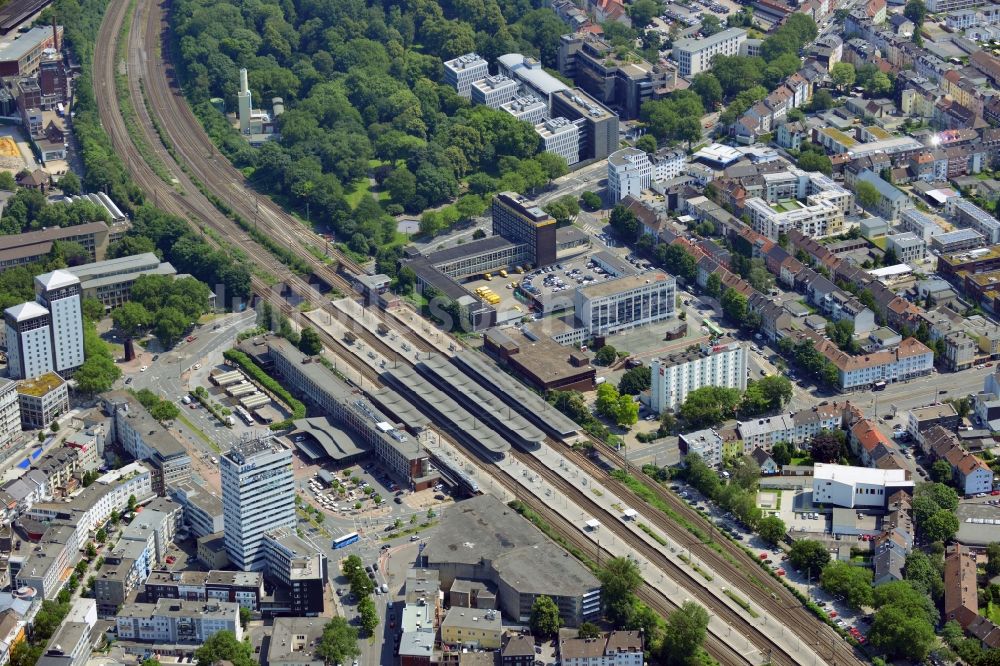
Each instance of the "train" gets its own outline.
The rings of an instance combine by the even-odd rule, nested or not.
[[[443,470],[450,478],[458,484],[461,489],[473,496],[481,494],[481,492],[477,482],[462,470],[460,466],[446,458],[434,456],[433,461],[439,469]]]

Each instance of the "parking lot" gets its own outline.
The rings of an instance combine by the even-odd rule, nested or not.
[[[582,256],[534,270],[524,276],[519,287],[538,305],[543,313],[556,312],[573,307],[574,292],[578,288],[615,278],[589,256]],[[638,269],[649,264],[634,258],[629,262]]]

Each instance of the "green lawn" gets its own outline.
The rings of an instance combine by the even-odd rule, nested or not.
[[[362,177],[354,186],[351,192],[345,194],[345,198],[352,208],[355,208],[364,196],[370,196],[370,180],[366,177]]]
[[[801,208],[802,206],[798,201],[791,199],[785,199],[771,205],[772,209],[778,212],[789,212]]]
[[[810,456],[792,456],[790,463],[792,465],[812,465],[813,461]]]
[[[990,602],[985,609],[981,609],[981,613],[996,624],[1000,624],[1000,605]]]

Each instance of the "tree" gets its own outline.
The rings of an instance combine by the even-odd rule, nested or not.
[[[81,190],[81,184],[78,176],[73,171],[67,171],[58,180],[57,185],[64,195],[71,196],[80,194]]]
[[[734,289],[726,288],[723,293],[720,302],[723,312],[730,321],[738,325],[746,321],[748,312],[748,298]]]
[[[612,345],[605,345],[595,353],[595,362],[601,365],[607,366],[612,364],[617,358],[617,351]]]
[[[835,462],[840,459],[842,447],[842,440],[835,433],[824,430],[819,433],[814,435],[810,443],[810,452],[814,462],[829,463]]]
[[[709,613],[700,605],[691,601],[685,601],[682,606],[669,615],[666,622],[667,626],[660,654],[661,659],[667,664],[687,664],[692,663],[692,659],[700,650],[706,634],[709,621]]]
[[[615,410],[614,414],[616,423],[621,427],[628,428],[635,424],[638,420],[639,406],[631,395],[626,394],[624,395],[619,395],[615,405]]]
[[[623,626],[630,615],[636,599],[635,592],[642,583],[642,576],[636,563],[627,557],[617,557],[611,559],[598,571],[597,576],[602,584],[602,599],[608,619],[617,626]]]
[[[790,464],[793,452],[794,452],[794,446],[786,442],[777,442],[772,446],[771,457],[779,467]]]
[[[188,327],[190,323],[181,311],[173,307],[163,307],[157,314],[157,318],[154,331],[161,344],[165,348],[172,347],[175,342],[180,338]]]
[[[232,662],[234,666],[254,666],[255,662],[252,656],[250,643],[238,641],[234,633],[230,631],[220,631],[213,634],[203,642],[201,646],[195,650],[194,656],[197,661],[198,666],[213,666],[220,661],[226,660]]]
[[[959,528],[959,521],[956,515],[952,511],[941,509],[935,513],[923,523],[922,530],[924,535],[928,540],[946,542],[951,540],[957,532]]]
[[[592,622],[586,621],[580,624],[578,628],[578,638],[589,639],[596,638],[601,635],[601,631],[600,627]]]
[[[649,155],[655,153],[658,148],[656,138],[650,134],[644,134],[638,138],[635,144],[635,147],[645,152]]]
[[[789,552],[789,562],[799,570],[814,578],[818,576],[831,558],[823,542],[807,539],[802,539],[795,542]]]
[[[854,83],[856,79],[856,74],[854,66],[850,63],[844,62],[839,62],[833,66],[831,73],[831,77],[840,90],[844,91],[850,88]]]
[[[733,414],[740,399],[740,393],[738,389],[710,386],[705,386],[689,393],[679,409],[680,416],[693,428],[704,427],[720,423]]]
[[[829,157],[824,154],[810,151],[801,153],[797,161],[797,166],[804,171],[819,172],[828,175],[832,175],[832,162]]]
[[[240,606],[239,611],[240,623],[244,631],[247,629],[249,623],[252,618],[252,613],[249,608],[243,607],[245,606]]]
[[[986,548],[987,561],[986,568],[986,572],[989,577],[994,577],[1000,574],[1000,543],[992,542]]]
[[[367,634],[372,635],[375,629],[379,624],[379,619],[378,612],[371,597],[367,596],[362,598],[358,605],[358,609],[361,627]]]
[[[914,24],[915,28],[915,33],[919,31],[925,20],[927,13],[926,4],[921,0],[910,0],[906,4],[904,10],[904,16]]]
[[[617,389],[611,384],[605,383],[597,386],[595,406],[598,413],[606,418],[612,419],[616,417],[617,404],[620,396]]]
[[[36,645],[26,640],[20,640],[11,648],[9,666],[35,666],[45,651],[45,644]],[[37,631],[37,621],[33,628]]]
[[[638,395],[644,391],[649,390],[651,386],[651,370],[649,366],[638,366],[625,372],[619,382],[618,389],[620,394],[634,395]]]
[[[105,310],[104,306],[99,300],[92,298],[84,298],[82,302],[82,312],[85,320],[93,322],[97,322],[105,316]]]
[[[710,72],[702,72],[695,76],[692,81],[691,88],[700,98],[705,109],[713,109],[723,101],[723,92],[721,84],[714,74]]]
[[[631,242],[637,238],[640,228],[640,224],[634,213],[628,208],[618,203],[612,211],[609,218],[610,225],[615,233],[620,239]]]
[[[316,651],[318,655],[322,657],[327,664],[340,664],[360,655],[360,651],[357,645],[358,633],[356,629],[350,626],[344,617],[335,617],[324,626],[323,633]]]
[[[126,336],[130,338],[136,337],[142,331],[152,324],[154,320],[152,314],[140,303],[133,301],[129,301],[115,308],[111,313],[112,320],[117,328]]]
[[[151,416],[158,421],[162,423],[170,421],[178,417],[180,410],[176,404],[167,400],[159,400],[149,411]]]
[[[901,608],[909,615],[925,620],[931,625],[935,625],[939,618],[939,613],[932,599],[917,589],[908,580],[891,582],[880,585],[874,589],[873,606],[878,609],[890,606],[895,606]]]
[[[715,16],[711,14],[706,14],[704,19],[702,21],[700,30],[703,36],[708,37],[721,31],[723,28],[721,21]]]
[[[301,332],[298,347],[300,351],[308,356],[314,356],[322,353],[323,347],[318,334],[312,327],[305,327]]]
[[[880,71],[874,74],[865,86],[865,91],[868,96],[873,97],[878,97],[883,96],[891,92],[892,88],[892,83],[887,74]]]
[[[88,543],[86,549],[86,555],[88,559],[92,559],[97,556],[97,552],[95,547],[92,543]]]
[[[592,211],[600,209],[603,204],[601,197],[597,193],[590,191],[585,191],[581,196],[581,204]]]
[[[829,109],[834,106],[834,100],[830,92],[825,89],[819,89],[814,93],[812,101],[810,105],[810,110],[815,111],[821,111]]]
[[[539,595],[532,604],[529,622],[533,635],[543,638],[549,638],[557,634],[562,623],[558,607],[550,597],[543,595]]]
[[[953,470],[950,463],[946,460],[942,459],[934,462],[931,467],[930,474],[932,480],[939,483],[950,484],[953,478]]]
[[[904,578],[918,591],[929,596],[937,602],[943,597],[944,587],[942,571],[929,555],[922,551],[915,549],[907,555],[904,568]]]
[[[707,277],[706,290],[709,295],[717,299],[721,294],[722,286],[721,277],[716,273],[712,273]]]
[[[765,542],[775,545],[783,540],[787,532],[787,528],[784,522],[776,516],[768,516],[761,519],[757,529],[758,533]]]
[[[873,598],[872,578],[873,574],[871,570],[867,568],[855,566],[846,562],[834,561],[826,565],[822,571],[820,578],[820,583],[823,589],[834,595],[841,595],[850,606],[857,609],[871,605]]]

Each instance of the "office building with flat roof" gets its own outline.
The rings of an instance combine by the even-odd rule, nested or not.
[[[651,408],[658,413],[667,409],[676,410],[684,401],[690,392],[705,386],[746,389],[748,358],[746,345],[736,342],[714,344],[704,344],[697,350],[687,351],[653,359],[651,366],[652,383],[651,390]]]
[[[214,492],[188,481],[171,484],[167,487],[168,494],[179,504],[183,507],[183,520],[190,529],[195,540],[224,530],[224,516],[221,498]]]
[[[619,118],[616,114],[579,88],[568,89],[564,87],[547,97],[550,101],[550,116],[555,117],[564,117],[571,121],[583,120],[580,126],[580,142],[579,157],[581,161],[606,158],[612,153],[618,150],[620,144],[619,133]]]
[[[169,262],[162,262],[152,252],[85,264],[66,269],[80,279],[83,298],[92,298],[100,301],[109,311],[130,300],[131,288],[137,278],[142,275],[159,275],[174,276],[178,273]]]
[[[579,140],[580,130],[578,124],[561,117],[546,119],[534,127],[542,142],[543,151],[557,155],[564,158],[570,167],[579,161]]]
[[[513,98],[508,102],[499,107],[516,118],[535,125],[542,123],[548,112],[548,103],[531,94],[517,96]]]
[[[926,255],[926,243],[920,238],[911,232],[905,232],[897,234],[890,234],[885,237],[886,243],[886,250],[892,249],[896,256],[898,263],[904,263],[909,264],[922,261]]]
[[[30,301],[19,305],[8,308],[4,312],[5,336],[7,346],[8,370],[11,377],[15,379],[22,379],[36,377],[51,371],[53,366],[51,339],[51,317],[47,308]]]
[[[475,81],[471,84],[471,101],[475,104],[481,104],[493,109],[500,109],[502,105],[508,103],[516,96],[519,86],[517,82],[503,75],[498,74]]]
[[[328,576],[328,560],[324,553],[302,539],[289,529],[282,528],[268,532],[264,537],[263,547],[265,562],[265,572],[268,578],[284,586],[290,597],[289,613],[298,616],[316,616],[324,611],[324,589]]]
[[[577,289],[574,295],[576,317],[588,335],[608,335],[672,318],[675,314],[676,279],[663,272],[648,272],[643,274],[622,277],[601,282]]]
[[[294,499],[295,495],[291,451],[280,446],[269,436],[236,444],[220,458],[226,547],[229,559],[240,570],[262,570],[265,566],[265,555],[262,546],[265,533],[284,527],[294,527],[296,523]]]
[[[21,381],[17,386],[17,390],[22,427],[42,429],[48,427],[60,416],[69,411],[68,390],[68,385],[59,375],[53,372],[48,372],[34,378]]]
[[[629,147],[612,153],[608,158],[607,174],[608,178],[608,192],[611,203],[616,203],[628,196],[636,197],[644,190],[650,187],[653,174],[653,165],[645,152],[636,148]]]
[[[711,61],[717,55],[734,56],[739,54],[741,45],[747,38],[747,32],[739,28],[729,28],[708,37],[700,38],[684,38],[674,42],[671,56],[678,64],[680,75],[687,79],[711,68]]]
[[[459,95],[467,98],[471,98],[471,88],[473,82],[486,78],[489,74],[487,62],[476,53],[468,53],[443,63],[444,71],[444,82],[456,90]]]
[[[566,85],[543,69],[540,62],[533,58],[516,53],[510,53],[498,57],[497,62],[499,73],[518,81],[529,91],[541,99],[548,100],[552,94],[567,89]]]
[[[536,266],[545,266],[556,262],[555,241],[556,224],[554,218],[530,201],[515,192],[504,192],[494,196],[491,208],[493,234],[503,237],[515,243],[527,244],[529,261]]]
[[[74,226],[58,227],[25,233],[0,236],[0,271],[12,267],[41,261],[47,258],[55,241],[80,243],[90,254],[93,261],[102,261],[105,257],[109,241],[109,226],[103,222],[93,222]]]

